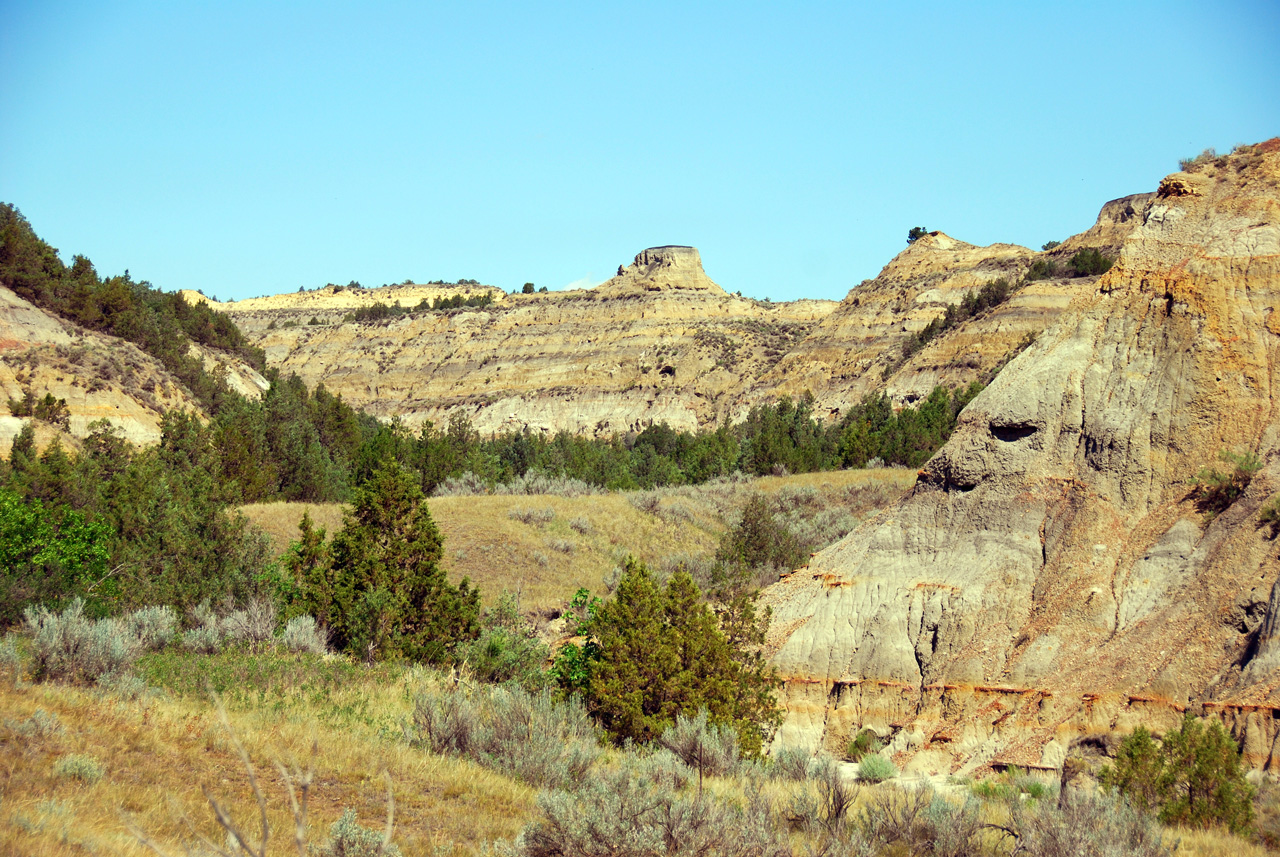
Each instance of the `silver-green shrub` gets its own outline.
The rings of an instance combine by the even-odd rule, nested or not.
[[[626,764],[590,777],[576,792],[550,791],[539,796],[540,817],[526,827],[514,844],[499,846],[499,853],[519,857],[563,857],[567,855],[622,857],[694,857],[783,857],[791,853],[785,836],[774,824],[772,806],[758,791],[749,788],[744,803],[722,800],[709,793],[699,794],[695,788],[674,789],[639,775],[632,764]]]
[[[52,772],[55,777],[74,779],[90,784],[98,782],[104,774],[104,768],[98,760],[90,756],[79,754],[71,754],[60,758],[54,765]]]
[[[286,650],[296,653],[309,653],[323,655],[328,651],[327,633],[321,628],[312,616],[299,616],[292,619],[287,623],[280,636],[280,643]]]
[[[1018,801],[1011,802],[1011,826],[1018,836],[1020,849],[1040,857],[1164,857],[1170,853],[1161,840],[1161,828],[1153,817],[1132,808],[1125,800],[1107,796],[1097,796],[1073,789],[1064,794],[1060,808],[1048,801],[1036,801],[1030,807]]]
[[[565,787],[582,781],[600,753],[597,729],[576,697],[559,702],[549,689],[534,694],[515,686],[485,686],[470,691],[430,692],[420,694],[415,701],[413,723],[409,731],[411,741],[433,752],[464,756],[535,786]]]
[[[321,857],[392,857],[401,857],[401,851],[398,846],[390,843],[383,846],[384,832],[366,828],[358,824],[355,810],[347,808],[329,829],[327,842],[315,852]]]
[[[803,748],[794,747],[777,749],[770,760],[767,770],[770,778],[802,782],[808,780],[813,776],[820,763],[813,753]]]
[[[126,614],[121,620],[126,630],[136,638],[144,651],[156,651],[162,649],[174,639],[178,620],[176,612],[169,606],[153,606],[138,609]]]
[[[729,726],[710,723],[708,712],[704,707],[693,716],[678,715],[675,724],[664,731],[658,740],[661,745],[676,755],[690,768],[706,776],[731,775],[736,771],[741,761],[738,736],[735,730]]]
[[[243,608],[233,610],[221,619],[220,623],[225,640],[229,644],[247,643],[256,650],[272,639],[275,631],[277,616],[276,606],[272,600],[262,598],[249,601]]]
[[[513,520],[517,520],[523,523],[538,526],[544,525],[554,520],[556,514],[553,507],[514,507],[508,511],[508,517]]]
[[[37,679],[87,683],[95,681],[101,676],[125,670],[136,660],[141,650],[138,640],[115,619],[91,619],[83,615],[84,602],[77,597],[58,615],[43,607],[28,607],[24,612],[24,626],[32,638],[33,672]]]
[[[879,783],[897,776],[898,772],[896,768],[890,760],[880,754],[872,754],[863,758],[858,766],[858,779],[872,783]]]

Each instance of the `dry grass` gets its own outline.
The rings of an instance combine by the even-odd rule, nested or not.
[[[127,702],[92,691],[52,685],[0,688],[0,789],[0,855],[148,854],[126,827],[125,816],[163,846],[180,854],[190,835],[181,818],[186,817],[207,837],[223,841],[199,788],[204,784],[248,829],[257,832],[256,809],[245,772],[210,702],[184,696]],[[393,779],[396,810],[396,841],[406,854],[474,854],[483,842],[514,836],[530,816],[534,798],[532,790],[472,764],[411,749],[394,735],[382,734],[359,722],[334,718],[332,705],[344,704],[339,695],[310,711],[304,700],[282,715],[271,708],[228,705],[230,720],[254,762],[267,799],[274,842],[288,850],[292,828],[287,795],[272,763],[277,759],[306,768],[313,742],[318,746],[310,807],[311,840],[317,843],[345,808],[354,808],[364,826],[380,829],[386,817],[385,769]],[[410,670],[396,683],[367,682],[339,691],[389,717],[407,716],[413,684],[428,680],[422,671]],[[104,762],[105,774],[98,783],[88,784],[52,775],[54,763],[67,754],[84,754]],[[56,715],[65,727],[58,734],[25,737],[11,726],[32,716],[38,708]]]
[[[552,496],[509,496],[445,497],[429,499],[430,511],[445,537],[445,567],[455,581],[467,576],[478,585],[488,604],[504,593],[520,591],[524,610],[561,608],[580,586],[600,593],[605,578],[629,553],[656,568],[669,555],[713,554],[734,510],[751,490],[772,494],[784,489],[813,488],[822,495],[835,495],[857,486],[886,486],[890,498],[914,484],[915,471],[885,469],[832,471],[784,477],[768,477],[735,483],[658,490],[660,509],[669,514],[652,514],[636,508],[625,493],[571,498]],[[295,537],[304,510],[331,535],[342,526],[342,507],[337,504],[270,503],[245,506],[242,511],[271,537],[273,548],[281,553]],[[510,517],[511,510],[532,507],[553,509],[556,517],[545,525],[525,524]],[[572,552],[550,549],[548,542],[573,544]]]
[[[1196,830],[1184,828],[1171,828],[1164,833],[1164,841],[1171,848],[1177,843],[1176,854],[1180,857],[1263,857],[1275,853],[1256,843],[1222,830]]]

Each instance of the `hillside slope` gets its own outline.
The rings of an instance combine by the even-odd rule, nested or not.
[[[113,336],[89,331],[32,304],[0,285],[0,408],[10,399],[20,401],[28,394],[42,400],[47,394],[66,401],[67,419],[62,427],[43,420],[11,415],[7,407],[0,411],[0,455],[5,455],[24,424],[30,422],[36,432],[37,445],[42,447],[58,435],[74,446],[74,438],[86,436],[90,423],[106,418],[132,442],[142,444],[156,443],[160,437],[159,423],[164,410],[175,408],[202,412],[201,406],[159,361],[131,343]],[[260,374],[239,360],[193,343],[190,351],[210,368],[222,363],[229,384],[244,395],[260,395],[267,383]]]
[[[1173,722],[1185,708],[1220,715],[1243,743],[1249,764],[1280,771],[1280,654],[1276,548],[1258,510],[1280,487],[1275,386],[1280,356],[1280,140],[1272,140],[1165,179],[1124,241],[1119,263],[1092,285],[962,413],[952,440],[927,464],[915,489],[900,503],[814,558],[810,567],[769,589],[776,663],[787,679],[781,743],[838,746],[863,724],[888,735],[909,769],[946,772],[1007,763],[1059,766],[1072,737]],[[1224,451],[1257,453],[1264,465],[1242,497],[1213,518],[1194,500],[1192,478]]]

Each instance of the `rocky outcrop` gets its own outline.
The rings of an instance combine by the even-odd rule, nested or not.
[[[28,421],[34,426],[38,446],[42,447],[58,435],[73,447],[76,439],[88,434],[90,423],[106,418],[130,440],[141,445],[159,441],[162,411],[177,408],[201,411],[197,404],[157,361],[128,342],[80,328],[29,303],[6,288],[0,286],[0,410],[0,454],[7,455],[14,438]],[[65,430],[33,418],[12,416],[3,403],[10,399],[21,400],[28,392],[40,400],[47,394],[66,401],[69,415]],[[224,356],[221,360],[231,382],[248,393],[265,387],[265,380],[253,370]],[[209,367],[217,364],[220,358],[212,352],[193,346]]]
[[[512,430],[567,431],[604,436],[637,430],[661,421],[681,430],[694,430],[739,415],[752,400],[743,392],[837,305],[831,301],[764,302],[728,295],[704,274],[696,248],[660,247],[642,251],[622,273],[595,289],[508,296],[484,308],[416,312],[373,323],[343,323],[341,316],[301,303],[291,307],[282,294],[267,309],[250,309],[251,301],[220,305],[267,355],[268,364],[341,394],[346,402],[385,418],[398,416],[414,427],[428,420],[444,425],[454,413],[464,413],[482,433]],[[390,303],[378,289],[367,300]],[[329,323],[309,325],[312,315]]]
[[[963,413],[951,441],[922,469],[917,486],[905,499],[766,592],[773,614],[774,662],[787,680],[780,743],[839,747],[861,725],[885,733],[908,769],[949,772],[1010,761],[1053,765],[1072,736],[1170,723],[1186,708],[1217,714],[1237,733],[1252,764],[1280,771],[1280,675],[1274,665],[1276,548],[1258,522],[1258,509],[1280,486],[1275,388],[1280,360],[1280,146],[1280,140],[1243,151],[1193,174],[1179,174],[1146,203],[1123,244],[1119,263],[1072,303]],[[1242,498],[1211,520],[1189,495],[1197,470],[1216,465],[1219,450],[1253,451],[1266,463]]]
[[[620,266],[615,277],[596,287],[597,291],[607,294],[630,294],[674,290],[701,292],[722,296],[727,294],[705,274],[698,249],[688,246],[668,245],[644,250],[636,256],[632,264],[624,268]]]
[[[1065,277],[1067,259],[1081,249],[1094,249],[1114,259],[1124,240],[1141,222],[1141,213],[1155,194],[1141,194],[1106,202],[1093,226],[1050,251],[1038,253],[1017,245],[1001,244],[979,247],[933,231],[914,242],[888,264],[874,280],[864,281],[757,385],[765,397],[812,391],[821,410],[841,413],[869,393],[884,389],[899,406],[926,397],[937,384],[956,387],[987,379],[1071,306],[1073,300],[1093,294],[1097,277]],[[935,338],[917,352],[904,356],[907,341],[971,292],[999,279],[1017,284],[1038,258],[1054,264],[1062,275],[1022,284],[1007,302]]]

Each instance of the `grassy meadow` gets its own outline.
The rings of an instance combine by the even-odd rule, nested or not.
[[[496,495],[433,497],[429,501],[430,512],[444,536],[444,566],[455,581],[468,576],[490,604],[504,592],[520,592],[522,607],[529,612],[561,608],[580,586],[601,593],[606,576],[630,554],[656,569],[680,558],[712,556],[747,496],[753,491],[796,498],[794,514],[811,517],[836,515],[857,521],[886,505],[915,483],[915,472],[899,467],[874,470],[827,471],[789,476],[717,481],[697,486],[571,497],[547,495]],[[282,553],[295,538],[304,511],[331,536],[343,525],[341,504],[269,503],[241,507],[250,521],[269,535],[274,553]]]

